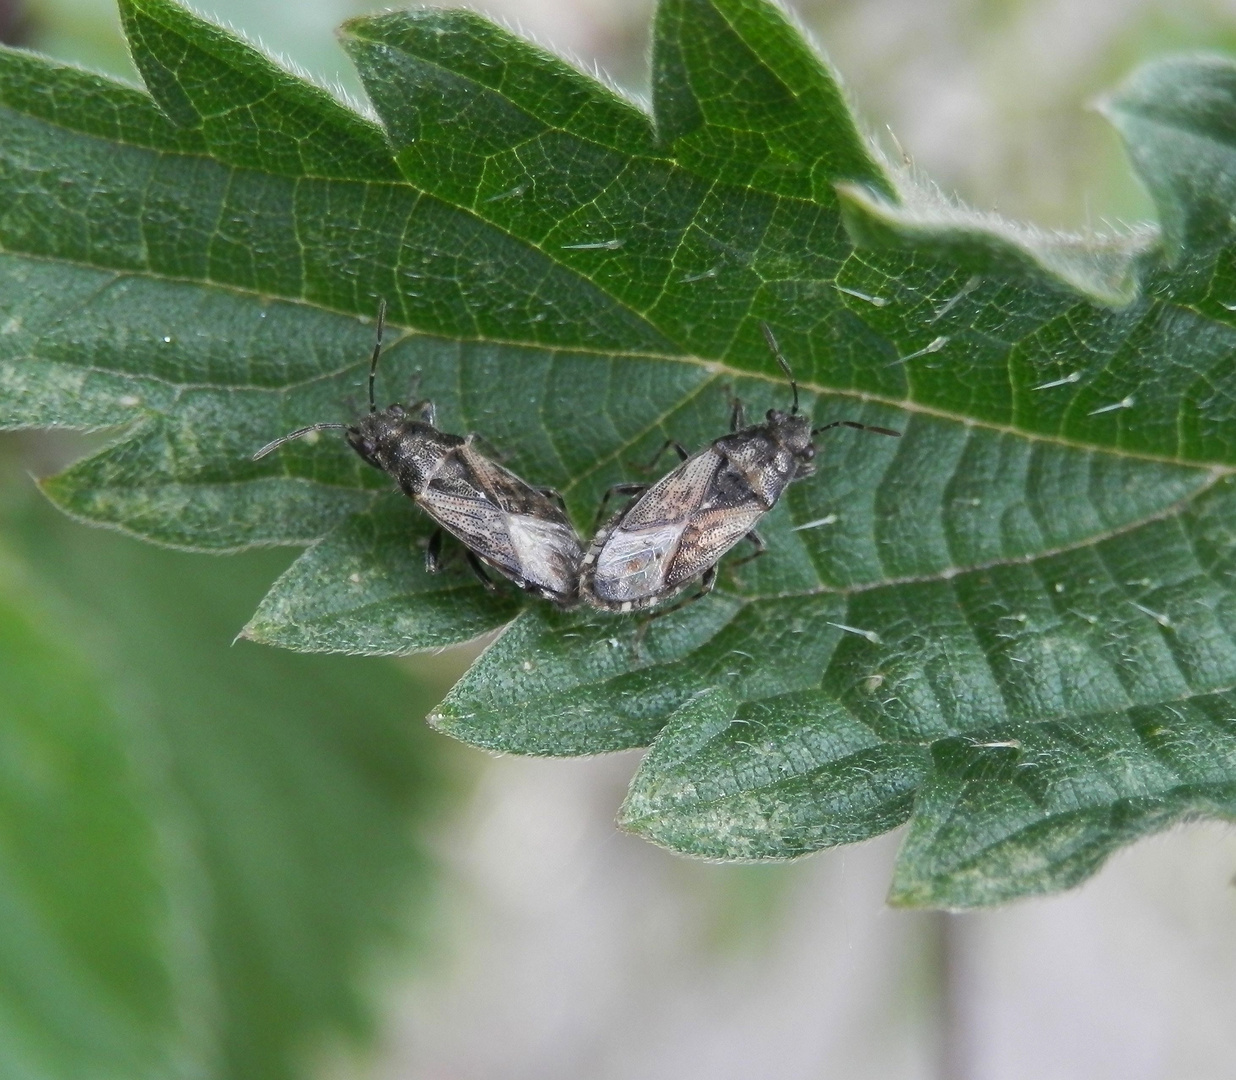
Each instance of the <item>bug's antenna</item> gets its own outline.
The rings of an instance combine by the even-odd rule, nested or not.
[[[386,307],[385,299],[379,299],[378,307],[376,340],[371,359],[368,381],[368,393],[370,414],[376,413],[375,388],[376,373],[381,351]]]
[[[892,437],[901,437],[901,432],[891,429],[845,420],[837,420],[811,430],[812,437],[822,432],[839,426],[843,426],[855,429]]]
[[[781,352],[772,330],[766,322],[761,321],[760,325],[767,344],[781,368],[789,380],[792,388],[793,398],[792,414],[797,414],[799,410],[799,396],[797,384],[792,371],[787,361]]]
[[[296,430],[271,442],[254,454],[252,460],[256,461],[266,456],[287,442],[300,438],[312,432],[335,429],[346,429],[348,425],[340,423],[317,423]]]

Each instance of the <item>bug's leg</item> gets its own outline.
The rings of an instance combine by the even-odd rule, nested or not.
[[[677,612],[708,596],[715,589],[718,573],[716,564],[705,570],[700,580],[700,588],[695,592],[689,594],[667,607],[655,610],[648,618],[647,623],[651,622]]]
[[[443,528],[436,528],[430,537],[425,552],[425,566],[426,572],[432,574],[436,573],[441,569],[442,561],[441,557],[444,534]]]
[[[731,433],[735,433],[746,427],[745,409],[742,400],[734,396],[732,400],[730,428]]]
[[[496,591],[497,587],[495,583],[485,570],[484,565],[477,555],[469,548],[466,553],[468,562],[473,572],[480,581],[487,591]]]
[[[630,646],[633,660],[637,662],[644,660],[644,640],[654,620],[659,616],[655,613],[643,617],[639,622],[631,639]]]
[[[638,659],[642,653],[642,643],[653,623],[657,620],[677,612],[703,599],[713,591],[717,578],[717,568],[715,564],[705,571],[701,578],[699,590],[662,609],[657,609],[643,619],[637,628],[632,640],[632,646]]]
[[[408,407],[406,411],[415,416],[423,422],[432,426],[436,425],[436,407],[432,400],[427,398],[418,400]]]
[[[731,563],[731,569],[736,568],[750,562],[766,553],[768,549],[766,542],[757,530],[752,530],[743,538],[752,544],[753,548],[751,553]]]
[[[594,529],[601,521],[604,516],[606,507],[610,499],[616,495],[624,495],[633,496],[643,493],[651,485],[644,483],[628,483],[612,484],[602,498],[594,523]]]
[[[699,590],[683,598],[669,607],[653,613],[653,619],[674,613],[708,596],[714,589],[717,581],[718,571],[717,565],[713,564],[702,574]]]
[[[535,486],[534,490],[557,504],[562,511],[566,513],[566,506],[564,498],[561,493],[555,488],[547,486]]]
[[[715,564],[705,571],[702,577],[700,590],[692,596],[687,599],[686,604],[692,603],[705,597],[712,592],[715,586],[718,572]]]
[[[651,473],[667,449],[673,448],[679,457],[681,461],[686,461],[690,456],[689,452],[675,439],[667,439],[648,463],[642,466],[634,466],[639,472]]]

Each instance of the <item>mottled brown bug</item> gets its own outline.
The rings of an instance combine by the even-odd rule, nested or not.
[[[809,418],[800,414],[797,383],[768,326],[761,324],[769,346],[789,381],[794,396],[791,411],[769,410],[763,423],[745,427],[741,402],[734,403],[730,432],[693,456],[671,439],[657,456],[672,446],[682,463],[655,484],[617,484],[605,495],[628,494],[637,497],[598,531],[582,561],[580,597],[592,607],[623,613],[651,608],[671,598],[700,578],[700,597],[714,588],[719,560],[745,537],[755,546],[754,556],[764,553],[764,542],[755,530],[760,519],[772,509],[789,483],[814,473],[815,435],[840,425],[897,437],[901,433],[842,419],[813,429]]]
[[[495,588],[484,567],[489,566],[525,590],[567,607],[577,603],[579,569],[582,553],[580,542],[563,508],[560,495],[551,489],[534,487],[476,450],[476,435],[462,437],[436,429],[434,403],[426,398],[406,408],[396,403],[379,412],[375,402],[375,378],[381,350],[385,303],[379,305],[376,342],[371,359],[368,386],[369,412],[352,424],[322,423],[305,426],[266,445],[253,456],[256,461],[291,440],[322,430],[343,430],[350,446],[369,464],[393,477],[403,491],[438,524],[426,550],[426,569],[434,573],[439,567],[444,529],[462,542],[472,569],[488,588]]]

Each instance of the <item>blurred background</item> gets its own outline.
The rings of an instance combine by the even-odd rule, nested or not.
[[[1178,829],[1118,855],[1093,882],[1067,895],[968,916],[896,912],[883,906],[897,835],[783,866],[723,867],[688,862],[616,832],[611,822],[638,755],[575,761],[492,759],[427,731],[419,720],[469,662],[465,651],[399,662],[298,656],[230,640],[294,552],[215,558],[163,551],[64,519],[43,502],[30,477],[53,472],[91,444],[63,435],[0,435],[0,1078],[192,1076],[353,1080],[918,1077],[942,1080],[1228,1078],[1236,1060],[1236,834],[1215,823]],[[1089,105],[1144,59],[1182,50],[1236,51],[1236,0],[799,0],[793,7],[843,75],[871,132],[970,203],[1050,227],[1083,228],[1152,216],[1113,135]],[[645,88],[651,0],[483,0],[475,5],[639,94]],[[197,5],[347,94],[361,95],[332,27],[371,6],[346,0],[197,0]],[[0,0],[0,37],[133,80],[112,0]]]

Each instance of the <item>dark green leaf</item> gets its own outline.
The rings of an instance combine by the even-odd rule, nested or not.
[[[1224,61],[1178,61],[1142,72],[1106,105],[1161,210],[1164,230],[1105,238],[1052,236],[948,205],[883,165],[861,136],[832,72],[768,0],[661,0],[656,22],[651,113],[480,17],[460,10],[396,12],[349,21],[342,34],[386,132],[167,0],[126,0],[125,22],[151,97],[14,53],[0,67],[0,274],[0,415],[7,424],[127,425],[115,444],[46,483],[52,498],[77,515],[199,549],[316,542],[267,597],[245,632],[260,640],[320,651],[395,652],[465,640],[508,620],[523,598],[484,596],[459,563],[432,581],[419,568],[425,524],[333,435],[291,444],[257,464],[251,451],[301,423],[344,420],[360,406],[372,311],[385,296],[397,334],[379,375],[386,396],[431,395],[446,430],[480,432],[521,476],[562,489],[576,523],[587,528],[606,487],[633,477],[667,436],[698,448],[722,433],[734,394],[756,415],[789,396],[758,325],[774,327],[818,424],[845,418],[904,430],[899,442],[843,430],[824,438],[818,475],[794,485],[767,520],[768,556],[725,565],[714,597],[650,622],[526,606],[433,715],[435,725],[479,746],[524,753],[577,754],[648,744],[669,724],[638,776],[623,817],[631,827],[690,854],[780,859],[912,821],[895,895],[906,903],[978,904],[1076,881],[1116,845],[1186,814],[1222,810],[1222,776],[1203,792],[1183,764],[1124,789],[1104,775],[1136,711],[1192,706],[1236,685],[1231,554],[1236,533],[1236,267],[1229,223],[1234,67]],[[1094,736],[1070,741],[1063,771],[1018,761],[971,790],[953,768],[964,747],[999,750],[1070,725]],[[1044,785],[1030,802],[1016,802],[1025,773]],[[944,806],[961,807],[955,832],[936,822]]]
[[[619,816],[622,824],[668,846],[715,858],[785,857],[869,838],[901,823],[909,815],[915,791],[925,778],[926,753],[921,747],[885,742],[813,691],[766,702],[742,703],[723,687],[700,691],[672,715],[643,765]]]
[[[1113,849],[1189,815],[1236,817],[1236,707],[1236,695],[1227,691],[1174,702],[1134,708],[1115,714],[1092,715],[1045,723],[1022,724],[933,743],[931,777],[918,794],[914,817],[893,882],[891,901],[904,905],[950,907],[1004,902],[1025,894],[1069,887],[1093,873]]]
[[[243,631],[243,636],[259,642],[307,651],[382,654],[436,646],[442,641],[477,636],[515,616],[519,605],[509,593],[490,595],[476,588],[471,578],[426,573],[421,545],[431,532],[427,521],[402,494],[379,498],[371,508],[347,518],[285,572],[275,584]],[[384,572],[374,573],[374,566],[381,564]]]

